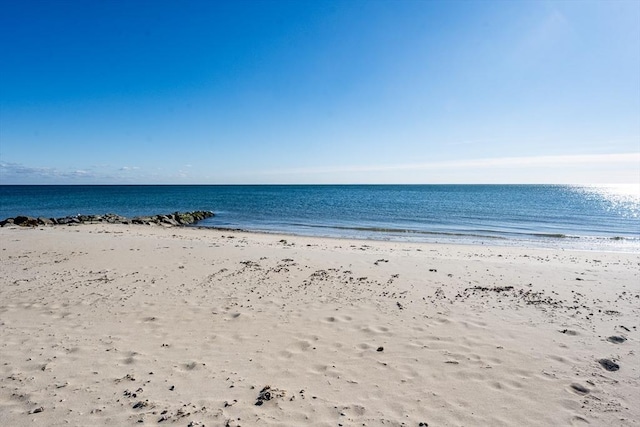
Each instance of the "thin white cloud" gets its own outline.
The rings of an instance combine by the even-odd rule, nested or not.
[[[105,183],[117,181],[118,176],[108,173],[101,173],[94,171],[92,167],[81,169],[65,169],[50,167],[34,167],[12,162],[2,162],[0,165],[0,184],[64,184],[87,183]]]
[[[62,170],[54,168],[42,167],[31,167],[16,163],[4,162],[0,164],[0,177],[3,181],[6,179],[10,180],[13,178],[38,179],[53,180],[67,178],[93,177],[95,175],[89,170],[80,169],[74,170]]]
[[[333,167],[297,168],[266,172],[268,174],[324,174],[358,172],[410,171],[421,170],[436,170],[469,168],[480,169],[503,168],[541,168],[555,166],[568,166],[592,164],[606,165],[621,164],[636,164],[640,169],[640,152],[633,153],[595,154],[543,156],[513,157],[460,160],[387,165],[360,165]]]
[[[130,167],[101,171],[90,169],[64,169],[41,167],[31,167],[16,163],[0,162],[0,184],[111,184],[128,183],[141,184],[181,182],[197,184],[208,183],[333,183],[337,184],[356,183],[563,183],[585,184],[637,182],[640,178],[640,151],[627,153],[505,157],[376,165],[353,165],[282,169],[263,171],[238,171],[232,174],[218,174],[213,177],[191,173],[192,169],[183,168],[173,171],[142,173]]]

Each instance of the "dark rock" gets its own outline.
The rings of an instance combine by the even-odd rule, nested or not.
[[[106,213],[108,214],[104,215],[103,221],[109,223],[115,223],[120,222],[122,217],[119,216],[111,213]]]
[[[140,224],[149,225],[149,224],[154,221],[149,217],[136,217],[131,220],[131,222],[134,224]]]
[[[177,213],[175,214],[176,218],[177,222],[178,222],[182,225],[186,225],[194,223],[196,221],[194,217],[189,213]]]
[[[57,218],[56,223],[62,225],[77,224],[81,223],[80,219],[76,217],[71,217],[67,216],[69,217]]]
[[[172,214],[165,215],[143,216],[132,218],[124,217],[116,214],[110,213],[103,215],[80,215],[57,218],[43,218],[45,217],[34,218],[26,216],[18,216],[14,218],[8,218],[0,222],[0,226],[4,226],[8,224],[14,224],[22,226],[55,225],[74,225],[86,223],[134,224],[173,226],[190,225],[207,218],[213,217],[214,213],[210,211],[183,212],[185,213],[176,212]]]
[[[53,225],[53,221],[51,219],[42,217],[38,217],[37,220],[40,225]]]
[[[180,225],[173,217],[166,215],[162,218],[161,222],[164,224],[172,226],[178,226]]]
[[[18,216],[13,219],[13,223],[17,225],[21,225],[29,220],[29,217],[23,216]]]
[[[611,336],[607,338],[608,341],[616,344],[620,344],[626,341],[626,338],[622,336]]]
[[[8,224],[9,225],[14,225],[14,218],[7,218],[7,219],[0,221],[0,226],[4,227],[4,226]]]
[[[378,347],[376,351],[379,352],[381,352],[385,349],[381,346],[379,347]]]
[[[14,220],[14,224],[25,227],[34,227],[38,226],[38,221],[36,218],[24,216],[17,216]]]

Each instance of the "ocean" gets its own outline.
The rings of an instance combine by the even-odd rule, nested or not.
[[[114,213],[126,216],[149,215],[179,211],[212,210],[216,216],[201,222],[197,226],[303,235],[367,239],[528,246],[578,249],[640,252],[640,196],[636,187],[612,186],[526,185],[247,185],[229,186],[219,185],[41,186],[0,186],[0,219],[19,215],[57,217],[73,215]]]

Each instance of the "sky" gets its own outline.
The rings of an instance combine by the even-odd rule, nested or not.
[[[389,0],[312,1],[42,0],[0,1],[0,184],[152,184],[479,183],[640,183],[640,1],[483,1]]]

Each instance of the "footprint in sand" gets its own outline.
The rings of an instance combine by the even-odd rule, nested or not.
[[[599,364],[606,370],[611,372],[618,371],[620,368],[619,364],[609,359],[601,359],[597,361],[599,362]]]
[[[324,321],[328,323],[343,322],[348,322],[352,320],[352,317],[348,316],[330,316],[324,319]]]
[[[570,386],[570,391],[571,391],[579,395],[585,395],[591,392],[590,391],[590,390],[580,384],[576,383],[572,383]]]
[[[571,425],[574,426],[581,426],[590,423],[584,418],[579,416],[575,416],[571,418]]]
[[[626,338],[622,336],[611,336],[607,338],[607,341],[612,342],[610,343],[620,344],[626,341]]]

